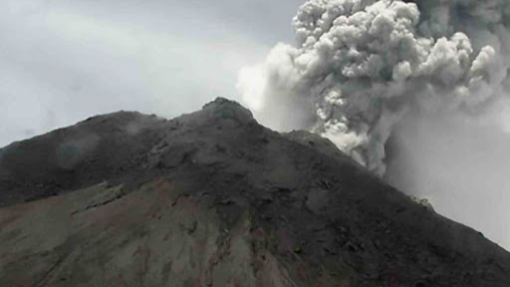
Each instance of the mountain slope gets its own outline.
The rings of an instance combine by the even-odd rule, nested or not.
[[[510,287],[510,255],[474,230],[451,221],[416,203],[368,173],[340,152],[328,141],[305,132],[282,135],[260,126],[246,109],[228,100],[218,99],[197,112],[168,121],[151,116],[124,112],[92,118],[75,126],[12,145],[0,150],[0,246],[0,286],[350,286],[445,286]]]

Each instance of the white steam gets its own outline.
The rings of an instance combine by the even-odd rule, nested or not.
[[[305,128],[329,138],[342,150],[376,174],[385,176],[388,162],[387,155],[389,139],[411,133],[399,133],[399,129],[407,130],[417,122],[428,119],[448,117],[470,119],[462,121],[465,126],[494,119],[494,103],[501,103],[507,92],[510,81],[507,72],[510,67],[510,2],[506,0],[419,0],[411,1],[389,0],[311,0],[301,6],[293,20],[296,36],[296,45],[278,44],[262,64],[241,71],[238,86],[247,104],[261,122],[279,130]],[[427,134],[431,139],[441,126],[433,124]],[[508,116],[498,118],[506,118],[506,124],[498,123],[501,133],[508,128]]]

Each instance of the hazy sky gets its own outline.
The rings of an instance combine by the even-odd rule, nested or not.
[[[93,115],[122,110],[136,110],[170,118],[199,109],[202,105],[218,96],[241,100],[236,87],[238,71],[243,67],[262,62],[271,48],[279,41],[293,42],[293,32],[290,23],[298,8],[305,0],[220,0],[216,1],[188,0],[0,0],[0,147],[12,142],[75,123]],[[509,170],[509,163],[498,160],[508,154],[508,138],[487,142],[485,138],[495,138],[486,131],[480,134],[486,136],[473,140],[472,132],[456,128],[459,151],[452,152],[444,148],[444,142],[452,143],[451,133],[440,134],[432,141],[425,141],[420,133],[407,136],[402,148],[407,157],[394,167],[403,171],[408,182],[399,185],[431,199],[439,212],[484,231],[493,239],[506,246],[510,246],[510,232],[507,222],[508,185],[505,172]],[[481,147],[473,154],[467,141]],[[423,185],[434,192],[422,190]],[[487,178],[492,183],[487,189]]]
[[[0,7],[0,146],[63,126],[69,125],[93,115],[120,110],[134,110],[171,117],[198,109],[206,102],[218,96],[240,99],[235,87],[238,71],[241,67],[261,61],[277,41],[292,41],[293,34],[290,22],[302,0],[271,1],[231,0],[208,1],[198,0],[177,1],[173,0],[1,0]]]

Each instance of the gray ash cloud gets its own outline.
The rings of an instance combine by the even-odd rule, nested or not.
[[[259,121],[277,130],[308,129],[330,139],[342,150],[374,173],[389,179],[397,186],[419,196],[431,196],[439,190],[457,189],[457,182],[461,179],[463,186],[478,186],[489,177],[493,183],[490,191],[466,190],[467,195],[494,203],[508,200],[503,166],[499,163],[492,164],[497,170],[488,170],[484,159],[483,169],[471,166],[467,178],[462,176],[463,158],[475,154],[482,158],[510,158],[510,151],[490,146],[507,142],[510,123],[508,115],[509,107],[510,32],[510,2],[501,0],[479,1],[435,0],[431,1],[349,0],[311,0],[302,5],[293,20],[296,40],[294,44],[281,43],[274,47],[263,63],[241,70],[238,85],[239,90]],[[411,165],[427,164],[431,175],[429,178],[411,173]],[[398,159],[388,159],[388,141],[395,148],[401,148]],[[450,182],[432,188],[430,183],[440,178],[451,178]],[[501,215],[491,217],[491,211],[485,207],[480,213],[486,213],[487,220],[500,221]],[[447,170],[438,168],[447,157],[453,166]],[[459,213],[460,220],[469,221],[478,216]],[[443,145],[447,148],[438,152],[422,147]],[[460,148],[474,153],[461,154],[456,151]],[[408,170],[405,176],[395,173],[400,170]],[[446,204],[444,210],[454,210],[453,206]],[[412,155],[402,160],[402,154]],[[397,167],[387,165],[396,163]]]

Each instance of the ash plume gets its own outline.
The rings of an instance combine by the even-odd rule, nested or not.
[[[338,147],[377,174],[383,175],[385,170],[385,145],[396,124],[404,119],[406,114],[413,110],[430,112],[455,110],[472,111],[502,92],[509,65],[504,56],[510,46],[507,42],[508,34],[504,21],[509,9],[505,1],[486,1],[482,4],[474,1],[424,1],[410,2],[385,0],[381,1],[347,0],[312,0],[302,6],[293,20],[296,36],[296,45],[279,44],[272,51],[264,64],[241,72],[239,87],[247,103],[259,114],[262,121],[279,123],[277,127],[285,128],[306,127],[332,140]],[[276,112],[284,106],[288,111]],[[296,119],[296,108],[299,114]]]
[[[310,0],[301,6],[293,21],[296,41],[293,45],[281,43],[274,47],[264,62],[240,71],[238,86],[246,105],[250,107],[259,121],[277,130],[307,129],[330,139],[343,151],[374,173],[416,197],[427,197],[444,214],[488,232],[498,242],[510,247],[510,230],[501,226],[508,216],[489,206],[500,206],[509,200],[509,187],[505,173],[510,165],[503,162],[510,157],[509,141],[510,123],[509,79],[510,57],[510,2],[502,0],[417,0],[413,1],[387,0]],[[465,195],[453,194],[461,190]]]

